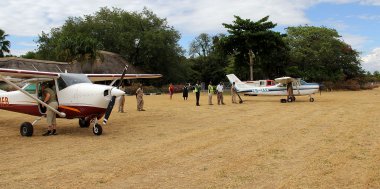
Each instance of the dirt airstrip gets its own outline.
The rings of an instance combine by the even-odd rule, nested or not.
[[[136,102],[133,96],[126,97],[126,113],[117,113],[116,106],[102,136],[94,136],[90,128],[79,128],[77,120],[58,119],[59,135],[46,137],[40,136],[46,129],[46,119],[39,122],[32,137],[20,137],[19,126],[22,121],[33,121],[34,117],[0,110],[0,188],[380,188],[380,88],[368,91],[346,92],[332,92],[315,95],[315,102],[310,103],[307,97],[298,97],[296,103],[279,103],[279,97],[243,97],[246,101],[242,104],[231,104],[230,96],[225,96],[226,106],[218,106],[214,97],[214,106],[207,105],[206,93],[201,95],[201,107],[195,107],[194,95],[190,94],[189,101],[183,101],[180,94],[175,94],[171,101],[168,95],[152,96],[145,96],[145,112],[136,112]]]

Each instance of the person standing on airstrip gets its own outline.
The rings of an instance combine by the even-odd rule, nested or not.
[[[197,81],[196,85],[194,87],[194,91],[196,95],[196,106],[200,106],[199,101],[200,97],[200,93],[201,87],[200,89],[199,81]]]
[[[232,99],[232,103],[237,103],[236,98],[237,92],[235,87],[235,83],[234,81],[231,87],[231,93]]]
[[[188,99],[188,91],[189,89],[186,83],[183,88],[183,99],[186,100]]]
[[[143,108],[144,103],[143,98],[144,93],[143,92],[142,84],[139,84],[139,88],[136,91],[137,106],[137,110],[140,111],[146,111]]]
[[[223,87],[224,89],[223,84],[224,83],[220,82],[217,87],[216,89],[217,91],[217,97],[218,105],[225,105],[223,101]]]
[[[42,84],[43,88],[44,99],[43,101],[51,107],[57,110],[58,108],[58,104],[56,94],[52,88],[51,83],[47,82]],[[43,136],[56,135],[56,113],[50,109],[47,109],[46,114],[47,121],[48,125],[48,130],[47,132],[43,134]]]
[[[212,97],[214,92],[214,89],[212,85],[212,83],[210,80],[208,87],[208,103],[209,105],[213,105],[212,101]]]
[[[121,97],[120,95],[119,103],[118,112],[123,113],[124,113],[125,96],[126,95],[122,95]],[[125,93],[125,87],[124,83],[123,83],[120,88],[120,90],[124,91]]]
[[[170,83],[168,90],[169,90],[170,99],[171,101],[174,91],[174,87],[172,83]]]

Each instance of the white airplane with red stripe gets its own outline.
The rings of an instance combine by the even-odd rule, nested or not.
[[[95,81],[102,81],[113,80],[112,84],[117,80],[129,79],[152,78],[158,78],[163,76],[160,74],[126,74],[127,66],[121,74],[85,74],[63,73],[47,72],[24,70],[0,68],[0,79],[8,84],[18,90],[9,92],[0,90],[0,109],[32,115],[38,116],[32,123],[28,122],[22,123],[20,127],[20,134],[23,136],[33,136],[33,126],[45,116],[46,109],[43,106],[57,113],[57,118],[63,118],[70,119],[79,118],[79,123],[80,127],[89,127],[92,123],[94,135],[101,135],[103,130],[100,124],[98,124],[98,120],[104,116],[103,124],[106,124],[111,113],[115,102],[116,97],[124,95],[124,91],[119,90],[120,84],[118,86],[94,84]],[[42,90],[41,83],[50,81],[54,84],[53,90],[56,92],[59,105],[57,111],[42,101]],[[22,87],[17,86],[22,83]]]
[[[309,96],[309,101],[314,103],[314,98],[310,95],[317,93],[320,89],[319,84],[315,83],[308,83],[300,79],[296,79],[291,77],[286,77],[276,78],[275,80],[277,84],[269,86],[255,86],[251,84],[242,81],[233,74],[228,74],[227,77],[231,84],[235,82],[235,87],[238,93],[241,93],[253,95],[274,96],[287,96],[287,99],[281,99],[281,102],[291,102],[295,101],[295,96],[302,96],[306,95]],[[288,90],[289,85],[291,86],[290,91]],[[240,96],[240,103],[242,103]],[[288,93],[291,92],[291,94]]]

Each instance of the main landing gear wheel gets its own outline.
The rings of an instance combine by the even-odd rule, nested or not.
[[[21,124],[20,129],[20,134],[23,136],[27,136],[29,137],[33,135],[33,125],[29,122],[25,122]]]
[[[287,100],[289,102],[293,102],[293,98],[292,97],[288,97]]]
[[[309,100],[310,102],[314,102],[314,98],[310,98]]]
[[[280,102],[282,103],[286,103],[288,101],[285,99],[281,99]]]
[[[101,135],[102,133],[102,128],[100,124],[96,123],[93,128],[93,133],[96,135]]]
[[[79,118],[79,126],[82,128],[88,128],[90,125],[90,121],[88,121],[84,118]]]

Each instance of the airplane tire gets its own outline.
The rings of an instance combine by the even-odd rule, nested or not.
[[[314,102],[314,98],[310,98],[309,100],[310,102]]]
[[[288,102],[292,102],[293,101],[292,97],[289,97],[287,100]]]
[[[280,99],[281,104],[282,103],[286,103],[288,101],[285,99]]]
[[[33,135],[33,125],[29,122],[25,122],[21,124],[20,129],[20,133],[22,136],[26,136],[29,137]]]
[[[100,124],[96,123],[94,127],[93,128],[93,133],[96,135],[101,135],[102,133],[102,128]]]
[[[296,100],[296,99],[293,95],[292,100],[294,103]]]
[[[82,128],[88,128],[90,126],[90,122],[88,121],[84,118],[79,118],[79,126]]]

